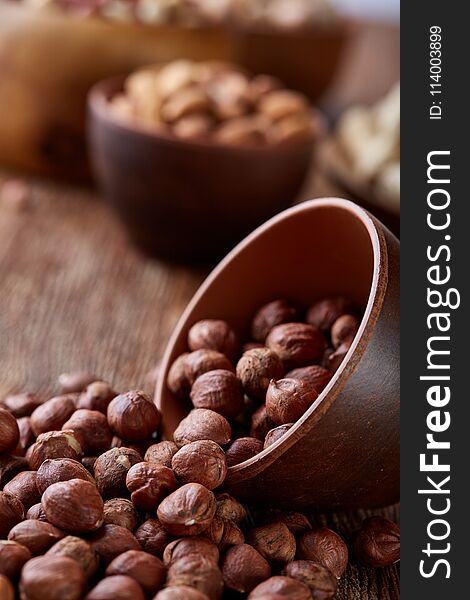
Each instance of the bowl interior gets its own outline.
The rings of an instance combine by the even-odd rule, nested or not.
[[[307,202],[286,211],[267,222],[237,246],[219,265],[202,285],[187,308],[175,330],[164,357],[162,376],[157,387],[156,399],[165,416],[164,433],[168,437],[191,407],[173,397],[165,383],[168,370],[175,357],[187,350],[186,339],[188,330],[195,321],[204,318],[222,318],[232,324],[242,339],[249,339],[250,322],[255,311],[264,303],[277,298],[286,298],[305,307],[321,297],[332,295],[343,295],[352,299],[356,305],[365,312],[361,327],[349,354],[350,356],[370,317],[376,294],[380,254],[376,229],[368,214],[351,202],[337,199],[325,199]],[[339,376],[346,362],[345,360],[325,392]]]

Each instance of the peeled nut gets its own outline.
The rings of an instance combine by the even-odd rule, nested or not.
[[[315,132],[313,122],[311,116],[307,114],[295,114],[283,118],[276,122],[271,130],[271,134],[273,141],[281,145],[309,144],[313,141]]]
[[[283,571],[283,574],[299,581],[303,583],[309,587],[313,598],[320,600],[326,600],[334,597],[337,590],[338,584],[336,579],[329,569],[318,563],[306,560],[298,560],[287,564]]]
[[[169,468],[161,465],[141,462],[132,466],[127,473],[126,480],[126,485],[131,495],[131,499],[135,507],[148,513],[154,511],[162,499],[176,489],[178,485],[174,472]]]
[[[107,576],[120,575],[125,575],[130,577],[136,581],[142,588],[145,594],[152,597],[164,584],[166,577],[166,569],[160,559],[146,552],[134,550],[130,550],[118,556],[107,566],[106,573]]]
[[[319,563],[331,571],[335,577],[340,578],[343,574],[348,563],[348,552],[347,545],[337,533],[326,527],[320,527],[307,532],[303,534],[299,541],[297,554],[299,558]]]
[[[222,572],[225,584],[228,589],[243,593],[249,593],[259,584],[268,579],[271,575],[271,568],[269,564],[261,554],[251,546],[247,544],[241,544],[231,547],[225,554],[222,564]]]
[[[202,556],[193,556],[175,561],[169,567],[167,578],[167,582],[169,586],[186,586],[194,588],[206,595],[211,600],[221,600],[223,589],[223,579],[219,567],[213,561],[209,560]]]
[[[350,313],[353,307],[351,301],[343,297],[332,297],[323,299],[313,304],[308,310],[306,319],[308,323],[324,332],[328,331],[339,317],[344,314]]]
[[[266,304],[259,309],[255,315],[252,322],[251,329],[253,338],[259,342],[264,343],[268,335],[273,328],[278,325],[290,322],[296,322],[298,315],[297,310],[286,300],[275,300]]]
[[[173,132],[179,137],[183,139],[199,139],[205,137],[212,130],[214,123],[212,119],[207,114],[196,114],[198,113],[185,116],[173,123]]]
[[[281,82],[277,79],[268,75],[257,75],[250,81],[248,91],[248,96],[252,104],[256,105],[262,98],[262,97],[268,93],[281,88],[282,86]]]
[[[380,517],[372,517],[365,520],[364,521],[360,530],[355,534],[353,544],[355,556],[358,560],[364,564],[373,567],[380,568],[391,564],[400,559],[400,529],[397,524],[387,519]]]
[[[37,503],[30,507],[26,515],[26,519],[30,519],[37,520],[45,522],[47,522],[47,518],[43,509],[42,504],[43,503]]]
[[[237,376],[241,382],[245,393],[252,398],[264,401],[269,384],[272,379],[281,379],[284,374],[284,368],[280,360],[275,353],[268,348],[258,348],[245,352],[237,364],[236,371]]]
[[[85,576],[79,564],[70,558],[57,556],[43,556],[32,559],[24,567],[21,576],[19,589],[22,600],[44,600],[47,593],[47,600],[81,600],[85,591]]]
[[[0,453],[13,451],[17,447],[19,440],[19,431],[16,419],[10,412],[3,408],[0,408]]]
[[[103,517],[104,524],[112,524],[124,527],[130,531],[134,531],[138,525],[139,517],[135,507],[130,500],[123,498],[113,498],[104,502]]]
[[[55,544],[47,551],[46,556],[52,556],[67,557],[76,561],[81,567],[87,579],[89,579],[96,573],[98,566],[98,558],[96,554],[92,549],[90,544],[83,539],[73,536],[66,536]]]
[[[202,534],[218,546],[219,550],[223,552],[228,548],[232,546],[244,543],[245,539],[244,535],[240,528],[236,524],[229,520],[223,519],[218,516],[214,516],[214,517],[209,525]]]
[[[12,528],[8,535],[8,539],[16,542],[26,547],[30,551],[33,556],[40,555],[47,551],[51,546],[64,537],[65,534],[58,528],[49,523],[36,520],[27,520],[19,523]]]
[[[123,439],[132,442],[136,442],[149,439],[158,428],[161,420],[161,415],[151,398],[143,392],[139,391],[130,391],[125,394],[121,394],[113,399],[108,406],[107,415],[109,425],[115,434],[119,436]]]
[[[275,424],[280,425],[297,421],[314,402],[317,398],[318,394],[315,389],[302,380],[285,378],[277,381],[273,380],[270,382],[266,396],[266,410],[269,417]]]
[[[359,328],[359,321],[356,317],[346,314],[339,317],[333,324],[331,330],[331,337],[334,348],[337,348],[346,342],[352,342]]]
[[[24,471],[19,473],[4,486],[4,492],[8,492],[16,496],[21,502],[26,510],[36,503],[40,501],[40,494],[37,487],[37,473],[34,471]]]
[[[13,453],[18,456],[24,456],[27,450],[35,441],[35,437],[31,427],[30,417],[21,417],[17,419],[17,423],[20,437],[16,448]]]
[[[69,419],[64,424],[62,429],[74,431],[85,455],[97,455],[109,449],[112,438],[112,434],[108,424],[106,416],[97,410],[80,409],[75,411]]]
[[[266,435],[264,442],[264,448],[268,447],[275,443],[275,442],[286,434],[293,425],[293,423],[288,423],[279,426],[270,430]]]
[[[120,448],[114,448],[104,453],[97,458],[94,465],[94,473],[97,487],[103,498],[111,498],[123,496],[127,493],[126,482],[126,477],[129,470],[133,465],[142,461],[140,454],[129,448],[122,447]]]
[[[145,521],[140,526],[135,532],[135,537],[143,550],[160,558],[163,558],[163,553],[166,547],[173,539],[173,538],[163,526],[157,518],[150,518]]]
[[[97,529],[103,524],[103,501],[95,485],[81,479],[73,479],[68,481],[54,483],[47,488],[42,497],[43,508],[49,522],[56,526],[68,531],[79,532],[89,532]]]
[[[211,410],[205,409],[193,409],[179,424],[173,435],[175,443],[180,447],[193,441],[209,439],[215,442],[221,446],[227,445],[230,441],[232,434],[230,425],[226,419],[221,415]]]
[[[251,458],[263,450],[263,442],[253,437],[244,437],[235,439],[226,451],[226,455],[227,465],[230,467],[245,461]]]
[[[288,512],[273,510],[265,514],[263,518],[263,523],[281,522],[284,523],[295,536],[304,532],[312,529],[311,523],[304,514],[297,512]]]
[[[212,541],[205,537],[197,536],[191,536],[177,539],[169,543],[165,548],[163,555],[163,561],[166,566],[168,566],[174,561],[190,557],[191,556],[204,556],[207,560],[211,560],[217,565],[219,561],[219,551],[217,547]]]
[[[107,408],[112,399],[117,395],[107,383],[102,381],[95,381],[89,384],[86,388],[80,395],[77,401],[77,409],[86,409],[94,411],[98,411],[106,415],[107,413]]]
[[[328,355],[327,360],[327,365],[330,371],[333,373],[339,368],[346,356],[351,346],[351,342],[343,342],[335,351]]]
[[[285,376],[288,379],[292,379],[301,380],[314,389],[319,395],[329,382],[331,378],[332,374],[328,369],[326,369],[319,365],[311,365],[306,367],[301,367],[288,372]]]
[[[4,600],[15,600],[15,594],[14,589],[8,578],[0,573],[0,597]]]
[[[234,372],[233,366],[229,359],[223,354],[214,350],[206,349],[200,349],[186,355],[184,366],[186,378],[191,386],[193,385],[197,378],[207,372],[223,369]]]
[[[227,463],[224,451],[218,444],[210,440],[198,440],[182,447],[174,456],[172,460],[172,467],[180,482],[184,484],[189,483],[198,483],[204,486],[210,490],[214,489],[223,483],[227,472]]]
[[[261,121],[258,117],[246,116],[232,119],[222,124],[215,132],[215,138],[218,142],[229,145],[237,145],[258,146],[263,145],[266,141],[266,133]]]
[[[101,564],[107,565],[115,558],[121,554],[129,550],[141,550],[141,547],[135,536],[127,529],[113,524],[105,524],[89,538],[92,550],[98,554]]]
[[[76,397],[73,393],[60,396],[57,396],[38,406],[31,415],[31,427],[35,435],[61,429],[64,424],[70,417],[76,409]]]
[[[246,541],[251,545],[267,560],[272,563],[285,563],[290,562],[294,559],[296,552],[296,541],[294,536],[284,523],[277,522],[253,528],[249,533]]]
[[[194,70],[194,65],[191,61],[183,60],[177,60],[161,67],[156,76],[156,84],[158,93],[163,99],[174,93],[190,85],[194,80],[195,75]]]
[[[169,370],[167,378],[167,385],[170,391],[179,398],[184,398],[190,394],[191,384],[188,378],[186,370],[186,360],[190,353],[184,353],[179,356],[176,359],[172,364]]]
[[[250,436],[255,437],[258,439],[263,441],[268,433],[274,426],[274,424],[268,416],[265,404],[263,404],[254,412],[251,419]]]
[[[199,408],[212,410],[228,418],[237,416],[243,408],[244,404],[244,400],[243,391],[240,382],[233,372],[223,369],[219,369],[202,374],[194,383],[190,394],[191,400],[195,408]]]
[[[40,434],[34,444],[27,451],[26,457],[32,470],[38,470],[39,468],[46,459],[69,458],[79,461],[82,455],[82,450],[77,437],[73,431],[69,430],[63,431],[52,431]]]
[[[274,90],[264,95],[260,100],[259,105],[260,112],[273,121],[277,121],[290,116],[304,113],[308,111],[308,105],[306,99],[302,94],[289,90]]]
[[[29,417],[31,414],[42,402],[35,394],[29,393],[22,393],[18,394],[13,394],[6,397],[1,405],[17,419],[24,417]]]
[[[210,349],[215,350],[227,356],[230,360],[234,360],[237,355],[239,346],[238,337],[228,323],[222,320],[208,319],[199,321],[192,326],[188,333],[188,346],[193,351],[201,349]]]
[[[0,454],[0,489],[18,473],[28,469],[28,463],[26,459],[22,457],[16,456],[12,456],[8,454]]]
[[[163,120],[168,123],[172,123],[190,115],[202,113],[209,110],[210,106],[209,98],[204,90],[198,86],[192,86],[177,91],[167,98],[160,110],[160,115]]]
[[[172,459],[178,450],[178,446],[174,442],[170,441],[163,441],[156,444],[151,445],[147,450],[144,457],[144,461],[155,464],[159,464],[166,467],[171,468]]]
[[[226,520],[232,521],[239,525],[245,520],[247,515],[244,506],[229,494],[225,493],[221,493],[216,495],[216,516]]]
[[[65,394],[82,392],[90,384],[98,379],[93,373],[86,371],[78,371],[59,375],[58,382],[61,394]]]
[[[157,512],[158,518],[161,523],[169,533],[179,536],[184,535],[197,535],[206,529],[210,524],[215,515],[216,505],[215,497],[213,493],[202,485],[195,483],[191,483],[183,486],[164,499],[159,506]]]
[[[326,347],[326,343],[324,338],[320,331],[312,326],[304,323],[286,323],[274,327],[269,334],[266,340],[266,344],[272,351],[276,353],[284,364],[286,368],[290,369],[307,365],[320,360]]]
[[[207,596],[198,590],[197,589],[182,585],[173,585],[167,587],[159,592],[155,597],[154,600],[209,600]]]
[[[266,600],[271,598],[277,600],[278,597],[286,597],[290,600],[311,600],[312,597],[311,590],[302,582],[287,576],[274,576],[258,585],[248,596],[248,600],[262,599]]]
[[[28,548],[17,542],[5,540],[0,540],[0,575],[4,576],[13,582],[17,582],[24,564],[31,559],[32,555]],[[0,593],[0,598],[2,597]]]
[[[114,575],[105,578],[98,582],[94,588],[85,596],[85,600],[145,600],[145,596],[141,587],[133,578],[123,575]]]
[[[81,479],[94,484],[94,479],[82,464],[75,460],[66,458],[58,459],[47,459],[42,463],[37,472],[37,478],[36,483],[38,492],[42,495],[49,486],[60,481],[68,481],[72,479]]]

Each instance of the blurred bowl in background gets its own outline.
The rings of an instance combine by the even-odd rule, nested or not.
[[[304,28],[288,29],[278,29],[264,25],[251,26],[234,21],[229,25],[235,61],[254,73],[264,73],[277,77],[288,87],[304,93],[312,102],[316,102],[333,81],[337,72],[345,46],[354,32],[354,23],[339,19],[330,25],[310,25]]]
[[[125,79],[121,77],[100,82],[91,90],[89,98],[89,133],[90,153],[97,179],[104,193],[125,225],[132,240],[145,252],[172,260],[193,263],[213,263],[251,231],[267,219],[290,205],[298,194],[311,166],[314,142],[282,147],[276,146],[257,148],[224,146],[208,140],[190,141],[154,131],[135,122],[121,120],[112,113],[108,100],[121,91]]]
[[[194,28],[170,26],[154,26],[92,18],[79,19],[46,10],[37,10],[6,0],[0,0],[0,124],[0,163],[42,174],[80,179],[89,177],[85,138],[86,96],[91,86],[104,78],[133,70],[141,65],[183,57],[201,60],[214,58],[224,60],[231,60],[230,44],[226,31],[221,27]]]

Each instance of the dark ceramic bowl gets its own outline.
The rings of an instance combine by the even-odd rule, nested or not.
[[[252,72],[269,74],[279,78],[286,86],[300,91],[307,95],[312,102],[316,102],[332,83],[336,74],[346,45],[354,31],[353,24],[340,19],[335,25],[327,26],[314,25],[300,29],[290,30],[277,29],[264,26],[245,26],[241,24],[232,23],[230,30],[231,31],[235,60]]]
[[[188,141],[117,119],[110,110],[108,100],[122,89],[123,78],[101,82],[92,89],[89,98],[89,139],[92,161],[97,178],[106,196],[125,225],[133,241],[144,251],[173,260],[191,262],[212,262],[221,257],[247,234],[266,220],[291,204],[300,190],[310,168],[313,147],[311,143],[282,148],[256,148],[223,146],[209,141]]]
[[[156,401],[164,415],[164,435],[169,438],[190,407],[173,396],[166,385],[167,372],[175,358],[186,349],[187,331],[201,318],[226,318],[243,336],[248,334],[250,322],[255,310],[264,303],[275,298],[288,298],[305,306],[324,296],[341,294],[351,298],[364,312],[360,328],[344,361],[316,402],[281,439],[253,458],[229,469],[226,490],[247,501],[279,506],[290,509],[325,509],[375,507],[395,502],[399,495],[399,241],[366,211],[351,202],[338,199],[322,199],[307,202],[286,211],[267,222],[238,245],[216,268],[201,286],[183,314],[166,349],[162,365],[162,375],[156,388]]]

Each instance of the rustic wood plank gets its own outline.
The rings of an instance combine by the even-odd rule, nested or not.
[[[204,276],[203,272],[173,266],[141,256],[129,244],[119,224],[113,219],[107,206],[91,190],[73,188],[57,184],[32,181],[30,207],[23,211],[0,206],[0,398],[13,391],[32,390],[48,396],[56,392],[56,379],[61,372],[79,369],[90,370],[113,383],[117,390],[139,387],[152,391],[146,375],[160,357],[176,320]],[[364,568],[352,563],[340,583],[337,600],[397,600],[399,596],[399,578],[398,565],[378,571]],[[347,538],[359,525],[366,512],[359,511],[354,513],[312,516],[316,522],[330,524]],[[342,194],[315,172],[302,194],[303,198]],[[398,519],[398,507],[391,507],[377,513]],[[0,172],[0,183],[10,175]]]

